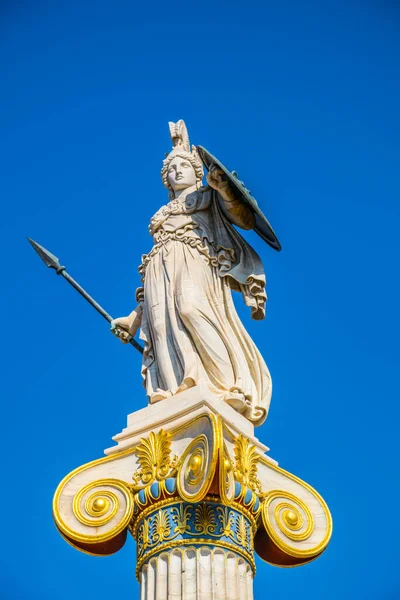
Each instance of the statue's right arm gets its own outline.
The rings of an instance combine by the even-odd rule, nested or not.
[[[117,337],[125,344],[129,343],[132,337],[134,337],[141,324],[142,319],[143,305],[142,303],[139,303],[137,307],[127,316],[114,319],[111,322],[111,330],[113,334]]]

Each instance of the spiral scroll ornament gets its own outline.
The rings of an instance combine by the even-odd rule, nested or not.
[[[180,497],[184,500],[190,502],[196,502],[201,500],[207,492],[211,484],[215,471],[217,458],[216,453],[217,447],[211,450],[209,440],[205,434],[200,434],[187,447],[181,458],[177,476],[177,487]]]
[[[267,494],[262,504],[262,520],[266,533],[278,549],[290,556],[302,559],[310,559],[315,557],[323,551],[328,543],[331,535],[330,516],[329,511],[323,516],[324,524],[326,520],[329,527],[318,526],[310,509],[300,498],[288,492],[280,490],[281,491],[272,491]]]
[[[107,553],[104,549],[104,543],[109,542],[126,531],[133,514],[133,497],[128,485],[117,479],[103,479],[88,483],[79,489],[77,493],[71,497],[68,492],[68,481],[64,486],[60,486],[56,492],[53,505],[53,512],[56,525],[65,538],[73,543],[92,547],[94,551],[96,545],[103,544],[102,553]]]

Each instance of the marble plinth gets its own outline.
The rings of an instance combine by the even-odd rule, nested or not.
[[[178,427],[201,414],[210,414],[218,417],[237,434],[241,433],[258,445],[261,451],[266,452],[270,449],[254,438],[254,426],[250,421],[227,404],[211,394],[206,387],[197,386],[178,394],[168,399],[146,407],[128,415],[126,428],[112,438],[118,444],[105,450],[105,454],[110,455],[130,447],[136,443],[140,437],[146,436],[150,432],[162,427],[165,430]]]

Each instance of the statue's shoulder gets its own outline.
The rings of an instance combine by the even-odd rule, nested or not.
[[[186,196],[184,204],[186,209],[188,210],[192,210],[193,208],[197,208],[202,201],[203,199],[203,188],[198,189],[200,190],[196,190],[192,192]]]
[[[162,206],[156,211],[151,220],[156,220],[160,218],[164,217],[168,215],[170,211],[170,207],[169,205],[170,203],[167,204]]]
[[[188,195],[185,202],[186,210],[190,211],[197,210],[203,210],[207,209],[210,204],[212,197],[212,193],[213,191],[211,187],[207,185],[202,187]]]

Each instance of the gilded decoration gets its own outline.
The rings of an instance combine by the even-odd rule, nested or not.
[[[118,498],[114,492],[107,490],[95,491],[87,497],[87,492],[93,489],[93,484],[89,484],[80,490],[74,499],[73,506],[73,513],[80,522],[91,527],[99,527],[106,524],[114,518],[117,513],[119,505]],[[86,497],[82,507],[82,498]]]
[[[181,457],[177,475],[177,489],[180,496],[183,500],[190,502],[198,502],[202,500],[207,493],[213,480],[218,459],[218,436],[216,433],[216,425],[211,418],[212,429],[206,433],[202,433],[193,439],[187,447]]]
[[[195,518],[194,527],[196,534],[203,535],[213,535],[217,527],[216,516],[214,511],[211,505],[205,502],[202,502],[196,506],[195,513]]]
[[[238,505],[227,507],[220,504],[217,499],[213,500],[211,498],[196,505],[173,499],[162,501],[154,506],[152,510],[145,511],[139,521],[136,531],[138,565],[157,552],[174,547],[174,545],[199,544],[207,544],[213,546],[220,546],[233,549],[253,564],[253,550],[252,537],[256,527],[256,522],[246,509]]]
[[[220,419],[210,415],[200,415],[168,432],[162,430],[151,433],[137,445],[118,454],[84,465],[71,473],[62,481],[55,494],[53,505],[54,516],[58,529],[66,541],[84,552],[95,554],[111,554],[124,544],[126,529],[130,531],[137,542],[139,562],[163,548],[168,549],[180,544],[203,543],[235,549],[250,561],[256,538],[256,551],[263,559],[272,562],[280,560],[273,547],[282,552],[282,565],[302,564],[311,560],[325,549],[331,536],[332,524],[328,508],[317,492],[306,483],[267,460],[242,433],[234,440],[232,458],[225,441],[229,439]],[[138,462],[133,484],[126,481],[96,477],[96,473],[128,474],[135,455]],[[269,478],[267,468],[275,480],[299,492],[295,495],[284,489],[268,490]],[[190,440],[179,452],[179,458],[173,455],[173,442],[183,435]],[[191,440],[189,430],[193,427],[195,434]],[[111,469],[106,465],[115,462]],[[118,461],[124,468],[119,470]],[[263,481],[263,491],[259,479]]]
[[[170,515],[166,510],[159,509],[156,514],[153,520],[152,525],[152,538],[155,543],[160,543],[166,540],[170,539],[171,529],[171,520]]]
[[[140,467],[140,469],[134,473],[133,478],[134,486],[139,487],[141,482],[145,485],[149,485],[156,480],[161,481],[172,475],[176,472],[176,466],[179,458],[175,455],[171,460],[171,434],[162,429],[157,433],[151,432],[148,438],[142,438],[140,444],[136,446],[135,451]]]
[[[229,537],[233,537],[234,535],[233,531],[233,527],[235,520],[233,512],[226,506],[218,506],[217,508],[218,518],[221,523],[224,536]]]
[[[150,544],[150,537],[149,522],[145,520],[140,528],[139,528],[138,532],[138,536],[137,543],[140,544],[144,551],[147,549]]]
[[[329,540],[332,527],[328,527],[326,534],[321,541],[320,536],[314,537],[316,530],[314,517],[307,505],[301,499],[290,493],[280,490],[268,492],[262,506],[262,520],[265,530],[272,541],[281,551],[290,556],[305,559],[313,558],[324,550]],[[301,543],[307,540],[307,546]]]
[[[56,491],[53,501],[53,516],[58,529],[66,540],[79,549],[81,544],[92,544],[93,554],[97,554],[97,545],[110,541],[127,529],[133,515],[133,498],[129,486],[124,482],[117,479],[100,479],[89,483],[80,488],[71,501],[71,512],[75,521],[72,527],[59,510],[61,494],[68,481],[66,477]],[[76,520],[80,523],[80,529],[75,526]]]
[[[241,546],[246,547],[249,543],[251,535],[248,531],[248,525],[243,516],[244,515],[240,515],[236,521],[235,525],[236,531],[236,535],[237,539]]]
[[[171,508],[172,518],[176,524],[174,531],[174,533],[178,533],[182,535],[190,529],[189,520],[192,514],[192,506],[181,503],[176,507]]]
[[[235,440],[234,445],[234,454],[235,458],[234,475],[236,480],[253,491],[261,493],[262,491],[261,484],[257,476],[257,468],[259,457],[255,446],[251,444],[241,433]]]
[[[234,495],[235,487],[234,472],[233,465],[224,441],[222,424],[220,422],[219,433],[220,440],[219,444],[220,448],[219,453],[219,490],[223,503],[229,505],[233,499]]]

